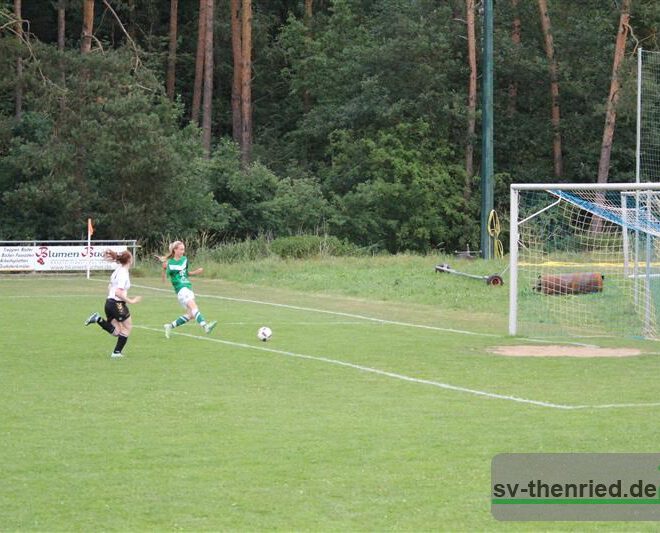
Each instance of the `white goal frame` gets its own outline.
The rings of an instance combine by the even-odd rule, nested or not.
[[[510,276],[509,285],[509,312],[508,331],[510,335],[515,336],[518,331],[518,296],[519,292],[518,281],[519,267],[520,225],[559,204],[562,200],[558,199],[553,203],[549,204],[523,219],[519,221],[519,201],[520,193],[526,191],[620,191],[622,197],[628,192],[640,192],[648,191],[654,193],[656,197],[660,195],[660,183],[612,183],[606,184],[545,183],[541,184],[510,184],[510,229],[509,248],[510,252],[509,271]],[[626,231],[621,232],[626,241],[630,238],[628,233],[640,232],[639,226],[632,221],[628,224],[629,217],[624,211],[622,225]],[[622,268],[628,269],[628,257],[626,256],[626,265],[622,264]],[[637,261],[635,260],[635,270],[637,270]],[[645,272],[641,272],[639,276],[644,276]]]

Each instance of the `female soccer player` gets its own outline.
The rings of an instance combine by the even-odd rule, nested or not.
[[[170,338],[171,330],[188,322],[189,320],[194,319],[204,330],[208,335],[217,326],[217,320],[207,323],[199,310],[195,300],[195,296],[192,290],[192,285],[188,276],[203,273],[203,268],[198,268],[190,272],[188,270],[188,260],[185,255],[185,246],[183,242],[179,241],[174,241],[169,246],[169,253],[165,256],[157,256],[162,263],[162,281],[168,278],[172,285],[179,301],[180,305],[186,310],[185,314],[180,316],[170,323],[164,325],[164,329],[166,338]]]
[[[110,334],[117,337],[116,347],[110,357],[117,358],[122,357],[122,351],[126,344],[132,328],[131,315],[127,304],[134,304],[141,301],[141,296],[130,298],[127,293],[130,286],[130,279],[129,270],[132,263],[132,254],[128,250],[118,253],[108,249],[104,254],[105,259],[119,263],[118,267],[113,271],[108,288],[108,295],[104,308],[106,319],[102,318],[97,312],[92,313],[84,323],[85,326],[95,323]]]

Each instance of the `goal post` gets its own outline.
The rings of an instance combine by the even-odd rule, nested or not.
[[[510,190],[510,246],[509,331],[510,335],[545,336],[614,336],[656,338],[659,330],[656,322],[660,308],[660,183],[636,183],[632,184],[512,184]]]

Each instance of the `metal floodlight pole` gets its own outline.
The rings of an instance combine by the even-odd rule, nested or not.
[[[482,258],[487,259],[493,258],[493,243],[488,231],[488,225],[490,214],[493,208],[494,189],[493,184],[493,4],[492,0],[484,0],[483,31],[483,57],[482,62],[483,66],[482,103],[482,145],[481,186],[482,199],[481,206],[481,242]]]
[[[635,171],[636,179],[636,183],[641,183],[641,178],[640,174],[641,170],[641,113],[642,91],[642,77],[643,55],[643,49],[640,47],[637,52],[638,53],[637,60],[637,98],[636,103],[637,109],[636,140],[636,167]]]

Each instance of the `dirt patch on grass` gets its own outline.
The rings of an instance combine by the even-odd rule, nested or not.
[[[582,358],[605,357],[628,357],[640,355],[642,353],[640,349],[626,348],[606,348],[579,346],[561,345],[512,345],[510,346],[499,346],[488,349],[490,352],[501,355],[516,357],[571,357]]]

